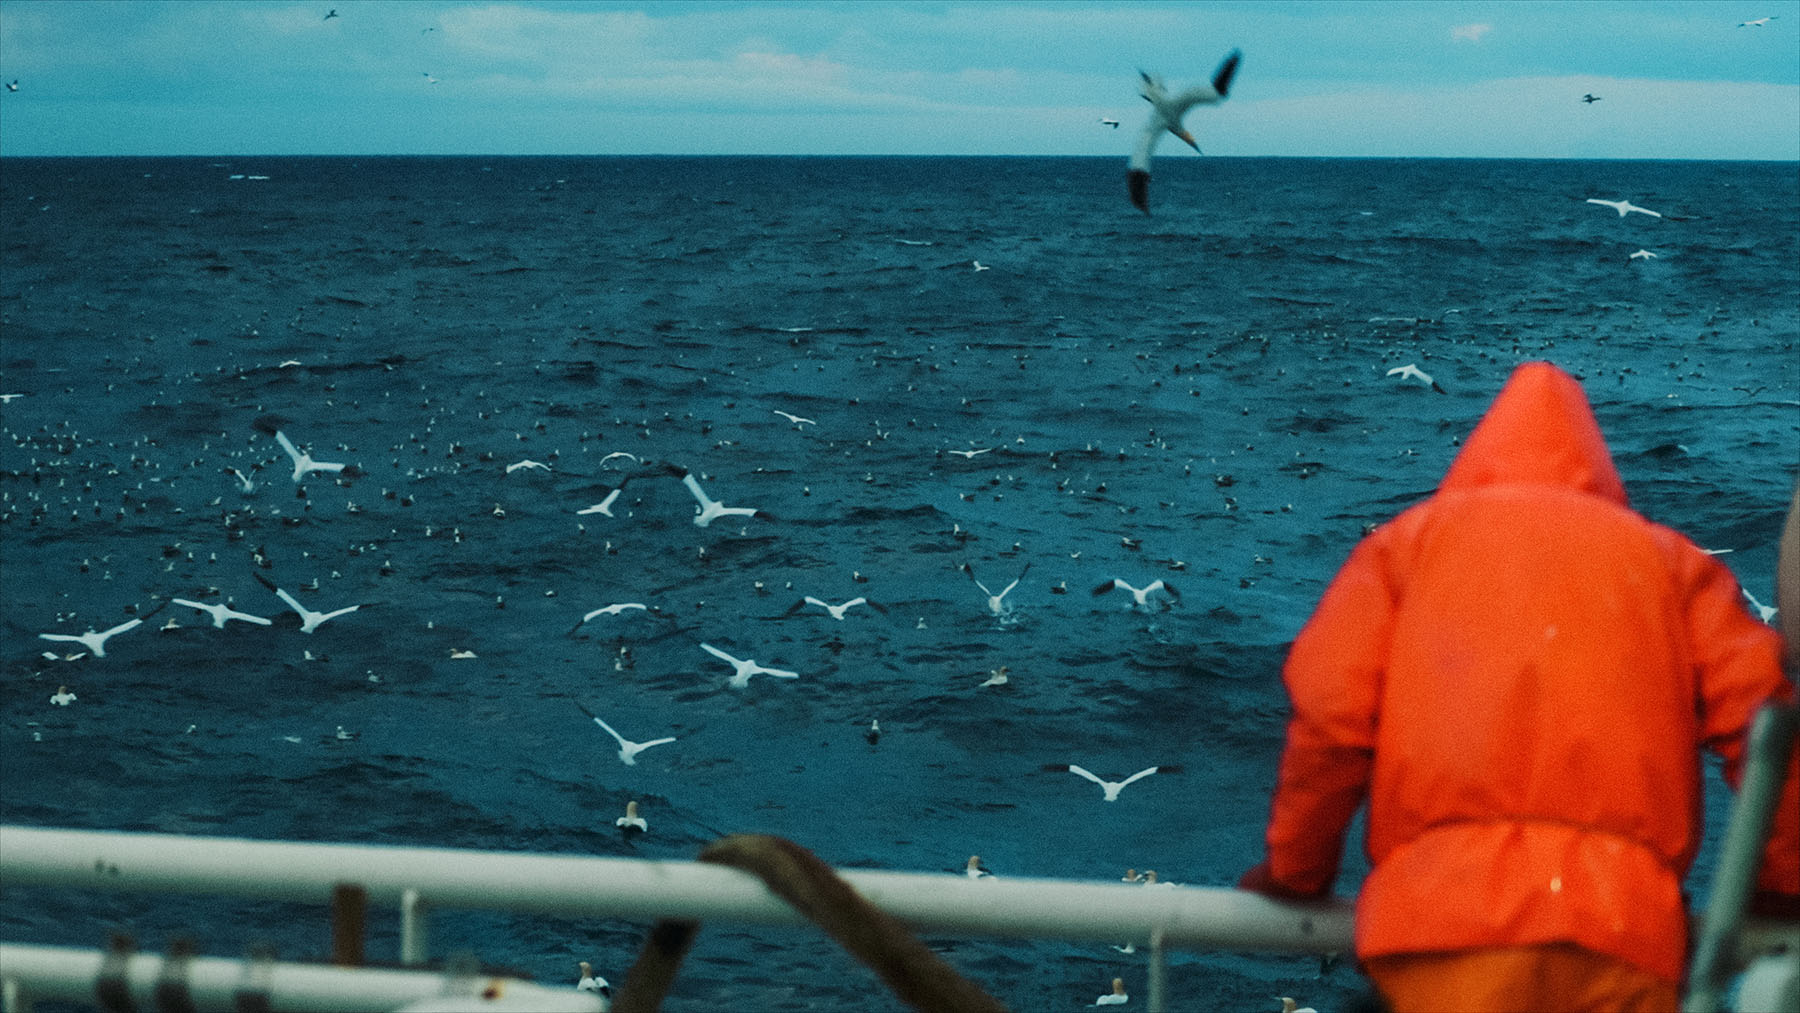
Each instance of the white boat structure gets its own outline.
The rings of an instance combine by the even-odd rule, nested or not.
[[[302,1011],[427,1010],[605,1010],[604,996],[457,969],[427,970],[432,909],[479,909],[548,915],[788,925],[808,920],[754,874],[716,863],[334,843],[309,843],[0,825],[0,886],[220,895],[332,906],[337,966],[207,957],[177,951],[163,956],[0,942],[0,997],[7,1012],[29,1010],[34,1001],[92,1003],[100,1008],[265,1009]],[[1351,950],[1352,906],[1347,900],[1288,904],[1234,889],[1201,887],[1153,890],[1131,883],[1005,877],[971,880],[960,873],[857,870],[836,873],[861,898],[914,931],[939,936],[994,936],[1135,944],[1149,952],[1147,1010],[1167,1010],[1165,963],[1168,948],[1327,953]],[[1750,966],[1739,987],[1740,1002],[1766,994],[1774,1008],[1800,1009],[1800,924],[1751,922],[1742,916],[1795,722],[1794,711],[1760,714],[1698,940],[1686,1010],[1698,1013],[1721,1009],[1727,978]],[[360,963],[363,905],[394,910],[400,919],[400,968],[341,966]],[[353,936],[354,954],[343,957],[339,932]]]

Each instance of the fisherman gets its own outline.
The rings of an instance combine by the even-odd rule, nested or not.
[[[1292,708],[1266,835],[1266,857],[1239,886],[1284,898],[1319,897],[1332,889],[1351,816],[1366,798],[1369,874],[1358,893],[1355,932],[1357,957],[1392,1010],[1675,1010],[1688,930],[1681,884],[1701,839],[1701,746],[1722,756],[1726,781],[1737,787],[1748,726],[1764,702],[1792,700],[1793,686],[1781,675],[1781,637],[1747,613],[1731,571],[1679,534],[1633,512],[1598,425],[1577,381],[1548,362],[1518,366],[1452,464],[1435,494],[1374,531],[1356,547],[1291,647],[1283,673]],[[1757,902],[1769,909],[1800,910],[1800,755],[1791,758],[1757,881]]]

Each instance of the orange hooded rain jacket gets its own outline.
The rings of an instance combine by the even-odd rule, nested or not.
[[[1633,512],[1591,409],[1575,379],[1541,361],[1519,366],[1462,449],[1436,493],[1361,541],[1292,645],[1283,675],[1293,706],[1267,833],[1266,888],[1301,895],[1324,894],[1335,880],[1347,825],[1366,795],[1369,874],[1357,900],[1356,939],[1360,957],[1567,941],[1621,959],[1672,982],[1682,978],[1687,922],[1681,887],[1701,834],[1701,745],[1720,753],[1735,788],[1747,726],[1760,704],[1793,692],[1780,670],[1781,638],[1747,613],[1732,573],[1681,535]],[[1758,889],[1800,895],[1800,784],[1791,761]]]

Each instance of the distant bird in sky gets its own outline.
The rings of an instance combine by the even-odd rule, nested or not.
[[[339,17],[338,12],[334,9],[330,9],[322,20],[328,20]]]
[[[1128,164],[1128,191],[1133,204],[1148,215],[1148,196],[1149,170],[1152,153],[1164,132],[1172,133],[1199,152],[1199,148],[1191,133],[1183,127],[1182,120],[1190,108],[1199,104],[1215,104],[1226,98],[1241,60],[1241,52],[1234,49],[1223,61],[1215,72],[1210,83],[1199,85],[1173,96],[1169,95],[1161,78],[1140,70],[1143,86],[1140,94],[1152,107],[1152,112],[1141,133]]]
[[[1641,248],[1629,255],[1629,259],[1636,260],[1644,260],[1653,259],[1659,256],[1655,253]]]
[[[6,88],[8,92],[17,92],[19,89],[19,81],[15,79],[12,81],[7,83]]]
[[[441,81],[429,72],[421,72],[426,79],[428,84],[435,85]]]
[[[1447,393],[1432,377],[1418,368],[1416,364],[1408,364],[1389,369],[1385,375],[1390,376],[1398,376],[1404,379],[1416,379],[1438,393]]]
[[[1762,27],[1767,25],[1771,21],[1779,18],[1772,15],[1740,23],[1737,27]]]
[[[1044,771],[1067,771],[1101,786],[1103,793],[1103,800],[1109,802],[1117,801],[1123,788],[1141,779],[1157,773],[1179,773],[1180,767],[1172,765],[1150,766],[1118,782],[1106,781],[1082,767],[1072,764],[1050,764],[1043,767]]]
[[[1120,122],[1118,119],[1102,117],[1098,121],[1100,124],[1108,126],[1115,129],[1120,126]]]
[[[1660,213],[1633,204],[1627,200],[1622,199],[1618,201],[1590,198],[1585,202],[1593,204],[1610,207],[1616,210],[1621,218],[1632,212],[1636,212],[1659,218],[1663,217]]]
[[[1602,100],[1601,97],[1588,93],[1583,96],[1582,101],[1587,104],[1591,104]]]

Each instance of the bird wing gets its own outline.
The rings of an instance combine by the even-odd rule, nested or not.
[[[217,606],[201,603],[181,598],[171,598],[171,603],[191,607],[206,612],[213,612]]]
[[[42,639],[53,641],[79,642],[83,641],[83,637],[79,635],[73,635],[49,633],[42,633],[38,635]]]
[[[1148,174],[1152,155],[1156,146],[1167,129],[1167,125],[1160,112],[1154,111],[1140,132],[1135,146],[1128,162],[1128,169]]]
[[[774,677],[790,679],[795,679],[799,678],[799,673],[793,671],[776,669],[765,667],[758,665],[754,671]]]
[[[713,500],[705,494],[696,477],[690,472],[684,471],[682,478],[683,483],[694,497],[703,511],[711,507],[718,505],[718,501]]]
[[[321,623],[328,620],[357,610],[362,606],[359,604],[338,609],[329,613],[322,614]]]
[[[1104,780],[1086,769],[1077,765],[1069,764],[1064,767],[1068,772],[1075,774],[1096,784],[1104,786],[1107,784]]]
[[[1174,598],[1180,598],[1179,593],[1173,585],[1162,579],[1157,579],[1147,590],[1147,592],[1160,588]]]
[[[719,649],[707,643],[702,642],[699,646],[708,653],[735,666],[742,664],[739,660]]]
[[[638,752],[657,745],[664,744],[676,741],[676,737],[663,737],[638,744]]]
[[[1122,586],[1120,581],[1116,579],[1110,579],[1093,589],[1091,594],[1095,596],[1099,596],[1107,593],[1119,586]]]
[[[627,741],[599,717],[577,701],[577,706],[599,726],[620,743],[623,749],[626,745]]]
[[[276,440],[295,463],[299,464],[304,457],[282,430],[278,430],[273,434]]]
[[[277,595],[294,610],[303,617],[313,613],[305,607],[289,593],[283,589],[278,587],[272,588]]]
[[[226,618],[235,619],[261,625],[272,625],[272,621],[268,618],[241,612],[225,607],[224,613]]]
[[[1140,771],[1126,778],[1119,783],[1121,788],[1143,778],[1159,772],[1162,768],[1158,766],[1151,766]]]

